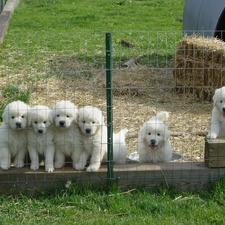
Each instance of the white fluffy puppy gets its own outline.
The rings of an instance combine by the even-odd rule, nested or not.
[[[127,148],[125,140],[125,136],[128,131],[129,130],[125,128],[125,129],[120,130],[119,132],[115,134],[114,132],[113,137],[113,160],[115,163],[116,164],[124,164],[126,162],[127,152]]]
[[[30,107],[20,100],[9,103],[4,110],[2,117],[3,118],[3,122],[0,128],[0,167],[4,170],[9,170],[11,163],[11,158],[14,158],[14,166],[18,168],[23,167],[24,165],[25,156],[27,152],[27,136],[26,132],[27,122],[27,114]]]
[[[79,109],[78,116],[78,125],[83,135],[83,149],[84,149],[76,168],[77,170],[81,170],[84,169],[88,159],[90,158],[90,164],[86,170],[88,172],[94,172],[98,170],[101,165],[101,162],[103,158],[107,151],[107,127],[104,123],[104,118],[101,111],[98,108],[90,106],[86,106],[84,107]]]
[[[73,167],[76,168],[76,164],[78,163],[82,149],[81,134],[79,129],[76,123],[77,121],[78,110],[76,105],[72,102],[63,100],[64,101],[57,102],[55,105],[51,110],[51,115],[53,119],[55,127],[54,128],[54,132],[55,154],[55,165],[54,163],[55,168],[60,168],[64,166],[65,160],[65,156],[70,156],[73,162]]]
[[[223,136],[225,136],[225,87],[221,87],[223,88],[216,89],[213,98],[213,107],[214,105],[212,112],[211,123],[210,130],[207,136],[207,138],[215,138]]]
[[[169,116],[168,112],[161,112],[156,115],[156,116],[152,118],[148,121],[144,123],[140,130],[138,134],[137,145],[137,151],[139,155],[139,161],[140,163],[149,162],[154,162],[152,163],[161,162],[166,162],[171,160],[172,156],[172,150],[171,145],[169,140],[170,134],[167,127],[162,121],[166,120]]]
[[[52,124],[52,120],[50,116],[50,109],[46,106],[38,105],[31,108],[28,112],[28,125],[33,127],[32,128],[34,129],[30,129],[27,135],[28,139],[27,141],[28,143],[28,150],[31,161],[31,166],[29,167],[33,170],[35,170],[39,169],[39,155],[44,156],[45,160],[45,170],[48,172],[53,172],[54,170],[53,162],[54,158],[55,150],[53,139],[53,129],[51,125]]]

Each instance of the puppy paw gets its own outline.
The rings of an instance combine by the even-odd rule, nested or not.
[[[50,173],[54,171],[54,167],[46,167],[45,170],[46,172]]]
[[[74,163],[74,165],[73,166],[75,170],[83,170],[85,167],[86,166],[82,163]]]
[[[37,164],[31,164],[30,169],[34,170],[38,170],[39,169],[39,165]]]
[[[64,165],[64,163],[59,162],[55,162],[54,164],[54,168],[62,168]]]
[[[22,163],[14,163],[14,165],[16,168],[20,168],[24,167],[24,163],[20,162]]]
[[[7,165],[6,165],[2,165],[1,168],[3,170],[7,170],[11,167]]]
[[[211,133],[207,135],[208,140],[209,139],[213,139],[217,138],[217,134],[213,133]]]
[[[100,166],[95,165],[91,165],[85,170],[88,172],[96,172],[98,170]]]

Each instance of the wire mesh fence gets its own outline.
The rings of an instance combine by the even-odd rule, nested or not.
[[[220,56],[223,43],[218,40],[210,46],[210,38],[204,43],[196,37],[185,42],[180,31],[169,31],[153,32],[141,31],[131,32],[127,31],[119,32],[110,32],[112,36],[112,90],[113,132],[117,133],[122,129],[127,128],[126,140],[127,154],[126,163],[113,165],[113,178],[122,188],[129,188],[136,185],[151,188],[161,184],[168,186],[175,186],[181,189],[206,188],[214,180],[224,174],[224,169],[218,167],[211,169],[205,165],[205,137],[209,129],[212,106],[212,95],[215,89],[223,85],[222,77],[217,83],[213,83],[213,79],[207,83],[203,82],[206,71],[213,77],[222,75],[223,67],[222,60],[210,56],[215,55],[215,46],[219,46]],[[68,100],[72,102],[79,108],[86,106],[93,106],[102,111],[106,125],[108,125],[107,114],[106,45],[105,32],[97,33],[83,33],[63,34],[49,33],[40,37],[34,34],[26,34],[18,37],[7,35],[1,50],[1,69],[0,73],[1,87],[1,114],[7,104],[16,100],[24,101],[31,107],[38,105],[45,105],[51,108],[58,102],[62,100]],[[108,184],[109,176],[107,172],[107,158],[96,173],[89,173],[84,170],[74,170],[70,157],[61,169],[55,168],[54,173],[45,172],[43,165],[37,170],[31,170],[28,156],[24,169],[11,167],[8,171],[0,171],[0,183],[3,191],[28,190],[44,189],[50,186],[55,187],[69,181],[85,184],[91,183],[104,185]],[[160,111],[166,111],[169,115],[165,122],[171,134],[169,138],[173,153],[169,162],[155,161],[139,163],[137,157],[138,133],[145,122],[156,116]],[[208,89],[212,92],[206,98],[198,91]],[[215,62],[219,71],[215,75]],[[148,151],[154,151],[151,145]]]

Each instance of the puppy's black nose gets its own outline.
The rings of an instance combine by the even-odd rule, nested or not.
[[[89,128],[85,130],[87,134],[90,134],[91,130],[91,128],[90,130]]]
[[[17,128],[21,128],[21,123],[20,122],[16,122],[16,126]]]
[[[65,125],[65,121],[61,121],[59,122],[60,126],[64,126]]]
[[[43,130],[41,129],[38,130],[39,133],[43,133]]]
[[[150,142],[151,145],[155,145],[156,142],[155,139],[151,139]]]
[[[223,106],[222,111],[225,112],[225,107],[224,108]]]

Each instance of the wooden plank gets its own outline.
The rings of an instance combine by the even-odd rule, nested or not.
[[[225,167],[225,157],[211,157],[208,159],[206,159],[206,165],[211,168],[216,167]]]
[[[225,138],[218,138],[216,139],[205,139],[205,161],[207,166],[210,167],[225,167]]]
[[[4,7],[3,11],[7,11],[12,13],[11,14],[15,11],[14,10],[17,6],[19,2],[19,0],[7,0],[7,1]]]
[[[3,43],[4,37],[7,31],[9,23],[10,20],[15,8],[16,8],[19,2],[19,0],[7,0],[7,1],[0,15],[0,44],[2,44]]]
[[[134,187],[154,188],[159,185],[163,185],[167,187],[173,187],[183,191],[187,190],[206,189],[210,188],[211,183],[219,179],[219,177],[225,175],[225,168],[216,168],[212,169],[208,168],[204,162],[196,163],[198,162],[170,162],[172,163],[151,164],[129,163],[121,165],[114,165],[114,177],[120,188],[125,189],[136,188]],[[69,181],[83,185],[91,184],[94,186],[107,186],[107,167],[104,163],[96,173],[88,173],[85,171],[76,171],[72,169],[72,166],[67,166],[61,169],[57,169],[52,173],[45,172],[43,167],[36,171],[32,171],[27,167],[19,169],[13,168],[7,171],[0,171],[0,193],[13,194],[20,192],[23,192],[31,194],[35,193],[39,190],[46,190],[59,187],[66,184]]]
[[[159,185],[163,185],[169,187],[174,187],[182,191],[186,190],[207,189],[210,187],[210,183],[211,171],[208,167],[206,167],[205,163],[179,162],[174,163],[161,164],[153,165],[149,165],[143,164],[137,167],[137,171],[134,168],[133,173],[123,173],[124,177],[120,174],[119,185],[124,188],[129,187],[129,188],[137,186],[142,186],[146,188],[153,188]]]
[[[210,144],[215,143],[225,143],[225,137],[219,137],[221,138],[211,139],[207,139],[206,137],[205,141]]]
[[[94,185],[102,185],[107,186],[107,177],[106,168],[103,169],[104,173],[100,170],[96,173],[89,173],[82,171],[76,171],[72,169],[72,166],[68,166],[62,169],[58,169],[52,173],[46,173],[43,166],[39,170],[35,171],[30,170],[29,167],[21,168],[19,169],[15,168],[11,168],[7,171],[0,171],[0,193],[13,194],[20,192],[25,192],[31,194],[35,193],[40,190],[47,190],[53,188],[57,188],[61,186],[66,184],[66,182],[70,181],[78,183],[84,185],[86,185],[90,183]]]
[[[3,42],[4,36],[8,28],[9,21],[11,17],[11,13],[9,12],[5,12],[5,11],[1,13],[0,16],[0,44],[4,43]]]

